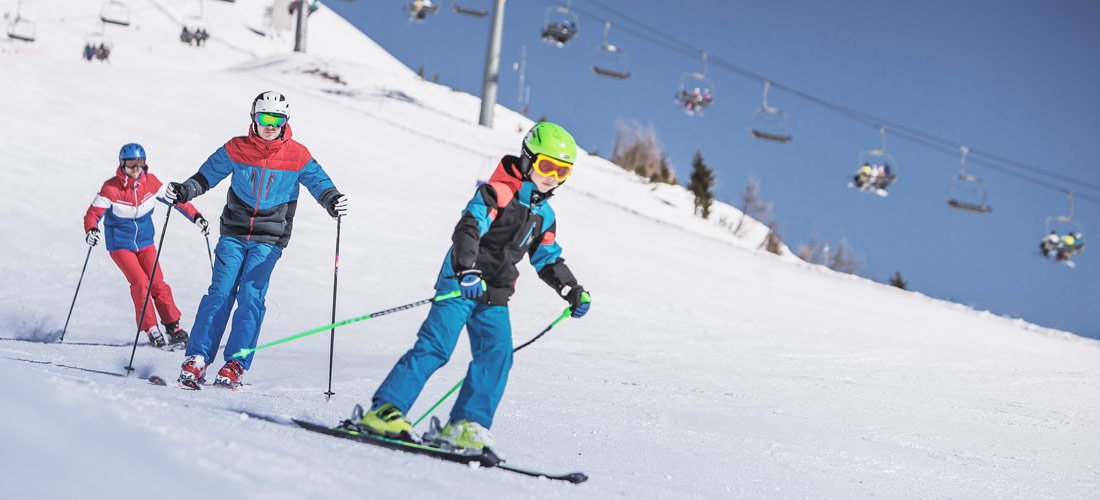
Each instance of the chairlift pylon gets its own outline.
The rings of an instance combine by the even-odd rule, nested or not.
[[[703,68],[702,72],[686,73],[681,76],[679,90],[675,96],[674,102],[689,116],[702,115],[704,109],[711,107],[714,103],[716,95],[714,82],[706,76],[707,72],[707,52],[702,52]],[[689,87],[693,89],[688,91]]]
[[[988,190],[980,178],[966,173],[965,168],[966,157],[969,151],[968,146],[960,146],[960,172],[950,180],[946,196],[946,202],[949,207],[960,211],[982,215],[991,214],[992,208],[988,203]]]
[[[428,16],[438,13],[438,5],[434,4],[431,0],[410,0],[405,4],[405,9],[409,14],[409,22],[423,23],[427,20]]]
[[[489,4],[488,0],[454,0],[452,4],[452,10],[456,13],[474,17],[484,18],[489,14]]]
[[[100,18],[102,22],[122,26],[129,26],[131,22],[131,11],[129,6],[119,0],[107,0],[103,5],[100,12]]]
[[[754,111],[750,123],[749,131],[751,136],[759,139],[782,143],[789,143],[792,139],[789,130],[789,120],[786,112],[768,105],[767,98],[771,83],[765,80],[763,90],[762,105]]]
[[[625,80],[630,78],[627,54],[625,50],[608,42],[608,33],[611,26],[611,22],[605,22],[605,28],[603,34],[603,40],[600,46],[595,50],[591,67],[592,71],[598,75],[621,80]]]
[[[849,186],[864,192],[870,192],[885,197],[889,186],[896,182],[898,174],[898,167],[896,159],[886,151],[887,140],[885,126],[879,126],[880,148],[863,151],[858,155],[858,169]]]
[[[565,6],[551,7],[547,8],[544,21],[540,31],[540,37],[543,42],[561,48],[575,37],[579,32],[580,21],[578,16],[571,9],[571,0],[568,0]]]

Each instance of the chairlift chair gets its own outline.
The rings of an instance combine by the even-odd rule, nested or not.
[[[486,17],[489,13],[488,5],[488,0],[455,0],[452,5],[453,12],[460,14],[476,17]]]
[[[1045,221],[1045,231],[1043,239],[1040,245],[1041,255],[1057,263],[1062,263],[1070,267],[1075,267],[1070,258],[1082,252],[1083,244],[1070,248],[1068,252],[1066,246],[1068,242],[1065,241],[1066,235],[1073,235],[1075,243],[1081,240],[1076,238],[1083,233],[1080,223],[1073,218],[1073,192],[1066,192],[1068,208],[1067,215],[1048,216]]]
[[[118,0],[107,0],[103,5],[100,12],[100,18],[102,22],[112,24],[123,26],[129,26],[131,22],[131,11],[128,5]]]
[[[32,21],[18,16],[7,26],[7,36],[11,39],[27,42],[34,42],[36,37],[36,24]]]
[[[950,180],[949,186],[946,195],[946,202],[949,207],[960,211],[982,215],[991,214],[992,208],[988,203],[988,190],[981,179],[965,172],[965,160],[970,148],[961,145],[960,150],[960,172]]]
[[[679,90],[674,101],[688,116],[702,115],[703,110],[708,108],[714,104],[716,95],[714,82],[706,77],[707,63],[707,53],[703,52],[703,72],[687,73],[681,76]]]
[[[608,43],[608,32],[612,23],[606,21],[605,25],[603,41],[599,47],[595,50],[591,67],[593,72],[598,75],[621,80],[625,80],[630,78],[627,54],[626,51],[619,47]]]
[[[542,42],[561,48],[575,37],[579,32],[580,21],[578,16],[570,10],[571,0],[565,6],[551,7],[546,9],[545,19],[541,29],[540,35]]]
[[[411,0],[406,3],[405,9],[409,14],[409,21],[412,22],[422,23],[426,21],[428,17],[437,13],[438,9],[438,5],[434,4],[431,0]]]
[[[880,167],[884,169],[883,174],[871,178],[861,186],[857,184],[855,179],[848,185],[863,192],[875,193],[882,197],[887,195],[886,188],[895,183],[898,176],[898,164],[895,158],[886,151],[886,128],[879,126],[881,144],[879,148],[863,151],[858,156],[858,169],[855,177],[858,178],[864,166],[872,168]]]
[[[1047,235],[1056,228],[1056,225],[1060,225],[1064,228],[1072,227],[1072,230],[1067,230],[1067,232],[1081,232],[1080,224],[1073,218],[1074,207],[1073,200],[1073,192],[1067,192],[1067,201],[1068,209],[1066,215],[1051,216],[1047,217],[1045,227]]]
[[[16,3],[16,10],[15,15],[11,22],[7,25],[7,36],[11,39],[27,42],[34,42],[36,35],[36,23],[21,16],[21,8],[22,0]]]
[[[208,29],[204,18],[197,16],[189,16],[184,18],[181,25],[194,33],[200,29]]]
[[[756,138],[781,143],[789,143],[792,139],[789,129],[789,121],[787,113],[777,108],[769,106],[767,102],[767,97],[770,86],[770,81],[765,81],[763,91],[762,106],[756,109],[752,116],[749,129],[750,135]]]

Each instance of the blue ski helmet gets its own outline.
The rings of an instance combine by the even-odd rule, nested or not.
[[[123,161],[127,159],[146,159],[146,153],[144,149],[140,144],[134,143],[130,143],[123,146],[122,147],[119,152],[119,162]]]

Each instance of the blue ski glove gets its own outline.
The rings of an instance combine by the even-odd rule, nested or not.
[[[481,272],[476,269],[468,269],[457,274],[459,281],[461,294],[463,298],[470,299],[478,299],[483,295],[487,287],[481,277]]]
[[[587,313],[591,305],[591,299],[590,294],[586,291],[580,285],[571,288],[564,298],[569,302],[572,313],[570,317],[577,318],[581,318]]]

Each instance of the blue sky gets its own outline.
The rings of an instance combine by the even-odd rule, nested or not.
[[[1078,257],[1077,269],[1053,265],[1036,256],[1046,217],[1066,212],[1066,196],[969,162],[967,171],[986,180],[993,212],[988,217],[954,212],[943,203],[949,179],[958,171],[958,155],[939,152],[890,135],[887,150],[898,160],[899,180],[885,199],[847,189],[859,152],[879,146],[878,130],[776,89],[771,92],[768,103],[789,112],[793,143],[782,145],[753,140],[746,132],[751,113],[760,103],[761,83],[711,65],[708,75],[716,82],[717,104],[702,118],[687,117],[670,103],[683,72],[698,71],[701,61],[612,28],[611,42],[628,50],[632,80],[615,81],[593,75],[587,68],[601,39],[603,21],[630,23],[600,5],[611,7],[688,44],[795,89],[975,148],[1100,185],[1100,120],[1100,3],[1087,1],[1028,2],[1020,1],[831,2],[694,0],[690,2],[575,0],[581,19],[581,34],[563,49],[542,44],[537,36],[547,8],[558,3],[540,0],[510,1],[506,6],[499,102],[515,108],[517,75],[509,70],[527,45],[531,117],[545,116],[571,130],[585,149],[609,152],[618,118],[654,126],[682,181],[687,179],[692,154],[698,149],[717,174],[719,199],[735,203],[749,173],[761,179],[764,197],[774,202],[783,237],[793,248],[816,236],[835,243],[844,238],[866,262],[862,275],[884,282],[897,269],[919,292],[1100,339],[1100,261],[1091,247]],[[453,14],[450,0],[441,0],[440,13],[423,24],[408,24],[400,2],[327,3],[414,70],[424,65],[428,76],[438,73],[441,83],[479,95],[490,21]],[[1078,200],[1074,213],[1089,242],[1100,219],[1099,204]],[[1083,193],[1100,199],[1100,191],[1081,189]],[[1045,179],[1058,186],[1073,187],[1060,180]]]

